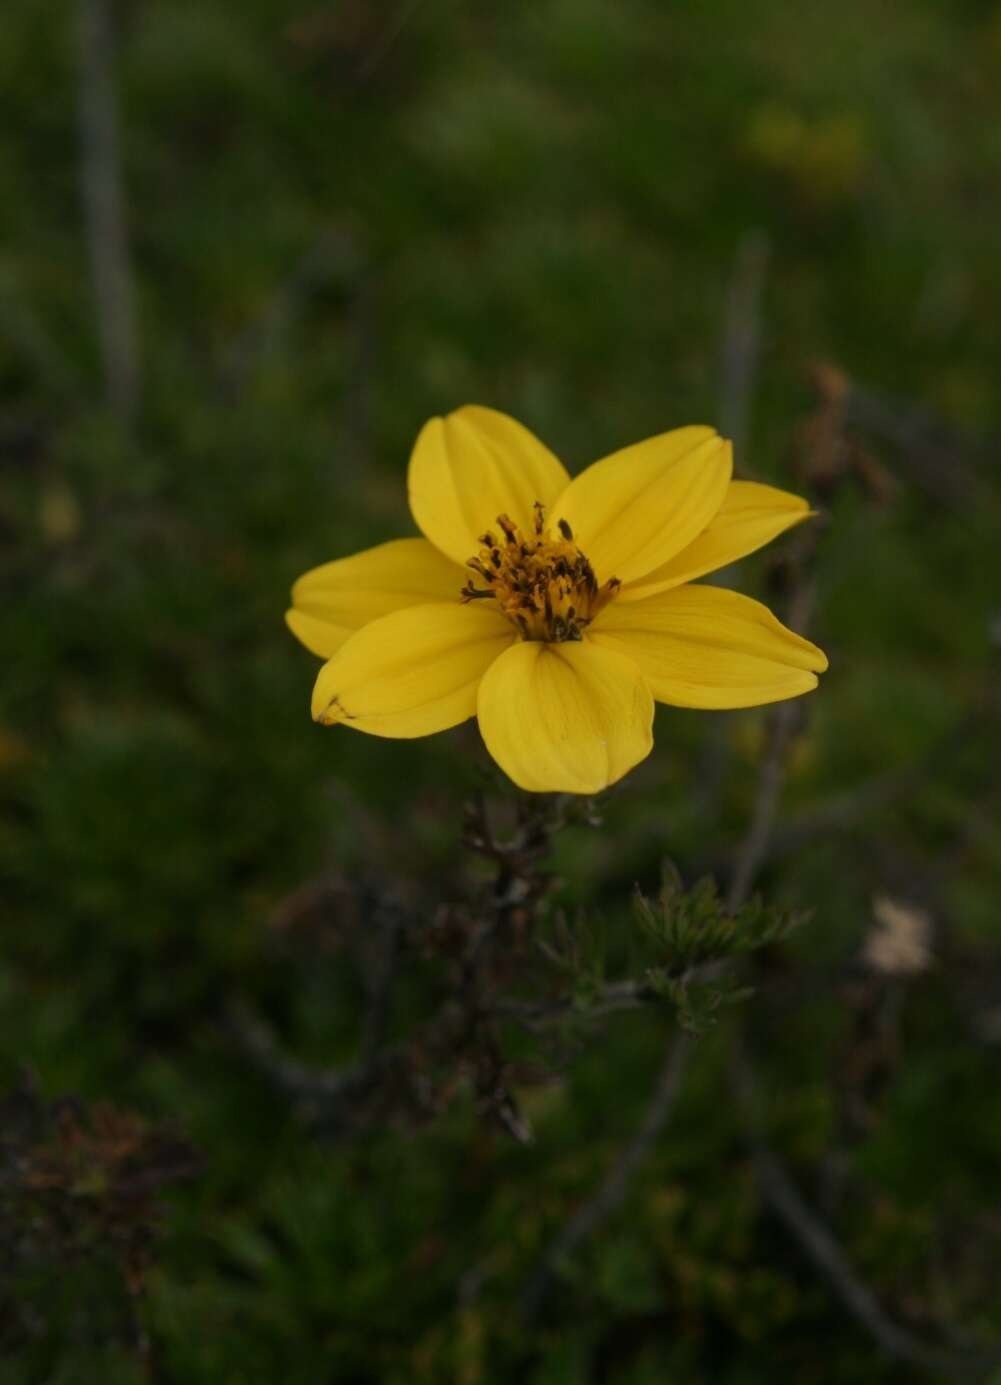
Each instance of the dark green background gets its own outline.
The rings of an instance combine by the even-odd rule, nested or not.
[[[539,1253],[637,1125],[664,1027],[652,1014],[618,1017],[559,1082],[524,1094],[537,1141],[523,1150],[480,1128],[464,1096],[433,1129],[372,1133],[347,1146],[317,1144],[233,1048],[219,1020],[230,997],[250,997],[300,1055],[328,1062],[351,1052],[359,1024],[350,977],[277,944],[267,922],[288,892],[325,869],[452,889],[462,801],[481,771],[474,735],[397,744],[312,726],[307,705],[315,664],[281,626],[288,586],[304,568],[410,529],[402,480],[410,444],[426,417],[470,401],[509,410],[545,438],[573,470],[625,443],[685,422],[719,422],[727,292],[748,237],[767,237],[760,357],[742,474],[789,485],[793,430],[811,404],[803,364],[821,358],[969,441],[959,474],[948,447],[918,477],[910,448],[869,437],[868,454],[896,480],[882,504],[850,486],[835,505],[821,549],[814,634],[832,658],[786,784],[787,817],[924,756],[984,698],[992,680],[989,623],[998,613],[996,438],[1001,430],[1001,5],[966,0],[789,0],[290,3],[286,0],[131,0],[115,10],[125,186],[139,311],[141,402],[130,430],[106,407],[80,193],[77,27],[70,3],[6,0],[0,34],[0,557],[5,668],[0,701],[0,868],[5,882],[0,984],[2,1071],[30,1061],[46,1093],[105,1099],[184,1126],[205,1163],[200,1177],[170,1196],[143,1307],[160,1380],[191,1385],[297,1382],[879,1382],[917,1379],[916,1368],[885,1360],[762,1206],[730,1107],[718,1039],[705,1040],[673,1124],[621,1210],[571,1268],[537,1331],[519,1338],[511,1306]],[[775,1141],[810,1196],[832,1160],[847,1162],[853,1195],[834,1218],[839,1239],[892,1314],[931,1339],[1001,1333],[992,1266],[1000,1253],[997,1007],[1001,1002],[997,735],[975,716],[969,731],[889,805],[861,808],[765,873],[769,897],[815,911],[748,1012],[765,1059]],[[558,846],[564,900],[625,929],[632,881],[653,888],[665,853],[687,872],[743,830],[764,719],[754,711],[723,722],[724,787],[711,817],[698,787],[712,715],[659,710],[655,755],[606,804],[602,829],[572,828]],[[934,916],[936,965],[899,989],[899,1056],[866,1136],[842,1147],[839,1102],[853,1016],[845,985],[880,894],[922,903]],[[66,1326],[95,1290],[89,1272],[58,1266],[15,1293],[37,1296],[43,1327],[0,1363],[2,1384],[140,1381],[128,1344]],[[485,1266],[483,1293],[464,1308],[457,1287],[470,1266]],[[761,590],[762,555],[742,568],[744,590]]]

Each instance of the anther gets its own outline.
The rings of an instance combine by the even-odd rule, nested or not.
[[[573,542],[573,532],[571,526],[564,518],[560,518],[558,522],[558,527],[564,539],[569,542]]]

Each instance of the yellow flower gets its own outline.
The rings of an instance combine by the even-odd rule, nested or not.
[[[624,449],[571,478],[559,460],[520,423],[490,408],[467,406],[426,424],[416,442],[407,473],[411,512],[424,537],[399,539],[318,567],[295,582],[287,622],[295,635],[325,662],[311,698],[313,719],[387,737],[410,738],[442,731],[476,715],[487,750],[511,779],[526,791],[592,794],[615,782],[651,752],[654,700],[676,706],[713,709],[745,707],[786,699],[812,690],[828,662],[818,647],[783,626],[762,603],[725,589],[691,583],[756,549],[811,514],[805,500],[765,485],[731,479],[731,445],[706,426],[682,427]]]

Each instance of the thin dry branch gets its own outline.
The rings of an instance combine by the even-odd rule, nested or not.
[[[754,1172],[765,1200],[784,1223],[847,1310],[886,1354],[925,1370],[944,1374],[950,1381],[981,1379],[998,1364],[998,1356],[961,1356],[951,1351],[928,1345],[890,1317],[850,1263],[833,1234],[803,1198],[785,1167],[767,1144],[763,1136],[755,1074],[745,1050],[736,1047],[731,1066],[732,1079],[751,1150]]]
[[[284,1052],[270,1027],[246,1005],[233,1003],[225,1014],[226,1027],[244,1052],[277,1089],[292,1098],[296,1104],[309,1108],[341,1102],[356,1086],[363,1070],[361,1066],[320,1070],[304,1065]]]
[[[528,1281],[522,1297],[523,1316],[530,1322],[540,1311],[562,1266],[624,1201],[630,1182],[655,1147],[657,1138],[668,1123],[694,1048],[693,1040],[685,1034],[670,1040],[641,1126],[591,1196],[576,1211],[548,1247]],[[767,851],[788,761],[800,715],[796,702],[781,703],[772,716],[765,752],[759,769],[756,795],[750,823],[738,854],[726,902],[731,913],[746,903]],[[814,603],[813,565],[818,537],[815,530],[801,540],[796,561],[791,566],[793,581],[788,618],[791,628],[805,634]],[[709,965],[701,974],[706,981],[720,977],[728,967],[726,962]],[[627,1004],[637,1003],[640,996],[623,996]]]
[[[535,1319],[550,1292],[560,1269],[620,1206],[632,1180],[655,1147],[656,1141],[668,1123],[694,1050],[694,1042],[689,1035],[678,1035],[669,1042],[647,1109],[637,1133],[626,1146],[592,1195],[580,1206],[550,1244],[527,1283],[522,1299],[522,1312],[527,1322]],[[789,704],[783,704],[774,720],[759,775],[758,788],[752,820],[740,852],[727,903],[731,913],[745,903],[766,850],[792,740],[795,718],[788,714]],[[606,1009],[631,1008],[647,999],[642,988],[632,988],[608,998]],[[722,973],[726,964],[714,964],[702,973],[707,980]]]
[[[759,866],[793,854],[805,845],[830,833],[853,830],[865,821],[867,815],[879,812],[896,803],[916,786],[953,762],[957,753],[975,743],[971,738],[984,731],[990,711],[977,708],[965,714],[921,755],[911,763],[875,774],[852,787],[833,794],[777,822],[769,834],[766,847],[759,858]],[[741,847],[723,842],[705,853],[684,861],[684,868],[693,876],[716,875],[734,862]]]
[[[983,492],[983,484],[975,463],[988,455],[988,449],[975,439],[966,436],[925,409],[907,401],[896,400],[851,379],[847,384],[845,416],[847,426],[891,444],[910,478],[929,495],[961,515],[974,505]]]
[[[719,400],[719,423],[721,433],[732,440],[737,468],[746,467],[747,441],[760,352],[761,307],[771,251],[767,233],[757,227],[746,232],[739,241],[729,283],[721,353]],[[708,821],[714,817],[725,780],[729,756],[726,736],[729,714],[719,713],[707,722],[694,793],[699,814]],[[732,566],[715,572],[714,584],[735,588],[740,584],[737,568]]]
[[[806,1204],[779,1160],[765,1143],[758,1111],[753,1070],[738,1037],[735,1041],[731,1071],[752,1152],[755,1174],[769,1203],[794,1234],[850,1313],[886,1353],[926,1370],[947,1371],[950,1379],[978,1378],[996,1362],[978,1361],[925,1345],[886,1314],[873,1293],[853,1269],[833,1235]],[[750,827],[737,853],[727,902],[732,911],[746,901],[757,872],[767,858],[773,836],[779,798],[799,709],[797,702],[780,703],[773,716],[771,734],[762,764]],[[795,589],[789,616],[790,627],[804,634],[815,596],[812,575],[805,576]],[[800,573],[812,573],[817,534],[807,533],[797,556]],[[970,725],[966,717],[960,726],[964,737]],[[954,732],[945,739],[948,746],[955,745]]]
[[[584,1019],[593,1020],[626,1010],[637,1009],[649,1004],[662,1003],[663,998],[651,985],[631,980],[606,984],[582,1011],[573,997],[564,996],[547,1001],[531,1002],[512,1000],[499,1000],[491,1012],[499,1019],[510,1019],[532,1030],[542,1028],[547,1022],[574,1013]]]
[[[423,0],[403,0],[397,11],[391,18],[380,40],[359,65],[355,79],[359,85],[366,83],[380,67],[399,40],[404,31],[415,17]]]
[[[766,750],[759,769],[755,800],[749,827],[738,851],[727,897],[727,908],[733,913],[746,903],[758,873],[766,857],[774,827],[789,756],[803,714],[796,699],[777,704],[772,714]],[[814,598],[814,583],[811,575],[799,584],[792,599],[788,622],[791,629],[803,634],[808,624]],[[810,550],[811,558],[815,541],[811,535]]]
[[[82,189],[88,247],[106,392],[111,406],[125,427],[131,423],[138,403],[140,384],[139,354],[134,305],[133,277],[130,263],[115,87],[114,39],[108,0],[78,0],[80,51],[79,114]]]
[[[732,440],[738,465],[744,465],[750,411],[757,374],[761,331],[761,303],[770,255],[770,244],[767,234],[758,227],[747,232],[740,238],[728,290],[720,369],[720,432]]]
[[[361,1045],[361,1065],[367,1069],[375,1065],[384,1046],[391,1015],[393,990],[396,977],[399,952],[400,936],[404,921],[401,912],[392,908],[384,908],[378,912],[376,921],[379,934],[378,954],[368,981],[367,1001]]]
[[[809,1209],[775,1155],[764,1145],[757,1122],[752,1070],[738,1042],[731,1071],[750,1134],[755,1171],[766,1197],[779,1215],[789,1225],[850,1312],[887,1353],[928,1370],[959,1367],[953,1356],[925,1346],[886,1315],[874,1295],[855,1273],[830,1232]],[[781,790],[798,720],[799,704],[790,700],[775,708],[766,750],[762,761],[750,826],[738,851],[727,899],[731,912],[746,902],[757,874],[766,859],[773,834]],[[800,578],[791,601],[788,622],[792,629],[804,634],[810,618],[815,592],[812,570],[818,534],[806,532],[797,557]],[[963,1375],[968,1376],[973,1366],[965,1362]]]
[[[570,1218],[552,1242],[525,1286],[521,1302],[522,1315],[526,1322],[532,1322],[542,1307],[562,1266],[571,1260],[578,1250],[619,1207],[627,1195],[632,1179],[652,1152],[670,1116],[681,1087],[693,1046],[692,1037],[682,1034],[672,1039],[668,1046],[648,1105],[636,1134],[624,1148],[597,1188]]]
[[[249,377],[277,348],[306,311],[313,296],[330,283],[342,281],[360,285],[364,280],[366,266],[362,249],[354,233],[343,225],[330,225],[324,227],[306,248],[260,309],[227,347],[221,364],[219,386],[226,398],[236,397]]]

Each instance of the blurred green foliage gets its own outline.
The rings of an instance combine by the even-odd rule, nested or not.
[[[77,40],[71,5],[7,0],[0,39],[0,616],[10,669],[0,692],[0,872],[5,882],[1,1046],[7,1077],[28,1060],[50,1096],[72,1091],[182,1123],[205,1164],[197,1180],[172,1194],[141,1309],[161,1382],[398,1382],[905,1382],[916,1368],[884,1359],[761,1203],[727,1091],[724,1033],[706,1036],[670,1131],[634,1182],[626,1205],[566,1271],[537,1329],[522,1333],[512,1306],[539,1256],[639,1122],[663,1037],[661,1014],[618,1015],[560,1079],[524,1095],[538,1138],[527,1150],[479,1127],[467,1100],[421,1132],[374,1131],[350,1145],[317,1143],[233,1046],[220,1019],[232,997],[251,997],[296,1051],[322,1063],[352,1052],[360,1020],[340,966],[286,947],[268,924],[289,892],[320,872],[377,871],[425,892],[456,876],[461,802],[483,773],[474,733],[395,743],[314,728],[307,715],[314,665],[280,623],[289,582],[315,563],[410,529],[402,480],[409,447],[424,418],[468,401],[492,404],[523,419],[575,467],[671,425],[720,419],[720,361],[729,287],[746,236],[768,236],[761,356],[743,474],[790,485],[789,439],[810,402],[803,362],[830,358],[878,394],[904,398],[972,439],[1000,434],[1001,8],[992,0],[664,5],[654,0],[520,0],[507,4],[125,0],[116,11],[125,174],[140,323],[142,410],[128,433],[105,405],[80,197]],[[975,494],[944,494],[914,473],[912,448],[866,443],[894,483],[881,504],[858,488],[837,501],[821,551],[815,634],[832,658],[789,775],[777,840],[822,813],[761,880],[770,901],[813,918],[767,954],[747,1015],[766,1076],[770,1134],[881,1300],[918,1333],[1001,1333],[992,1269],[1001,1248],[997,1201],[1001,839],[996,732],[976,717],[992,677],[987,626],[997,614],[997,477],[980,463]],[[574,826],[558,840],[559,904],[599,915],[610,938],[627,937],[633,884],[654,892],[665,853],[687,874],[722,864],[752,802],[764,718],[658,710],[656,754],[606,802],[602,829]],[[0,1384],[140,1381],[131,1343],[76,1329],[80,1302],[105,1303],[106,1279],[57,1264],[4,1347]],[[887,985],[894,1028],[873,1074],[857,960],[877,893],[921,902],[934,919],[933,967]],[[904,793],[851,799],[857,785],[917,765]],[[709,753],[722,774],[715,801],[703,791]],[[769,562],[760,556],[740,571],[752,591]]]

